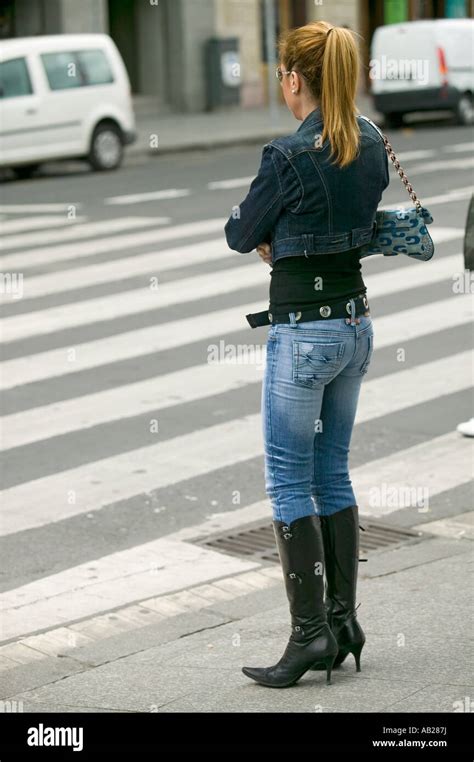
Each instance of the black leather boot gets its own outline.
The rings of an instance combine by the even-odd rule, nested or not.
[[[338,652],[338,644],[329,627],[324,602],[324,555],[319,516],[314,515],[298,518],[289,525],[284,522],[274,520],[273,525],[283,572],[291,616],[292,630],[285,652],[277,664],[263,668],[242,667],[243,673],[266,687],[283,688],[293,686],[318,659],[327,671],[327,684],[331,683],[331,671],[334,660]]]
[[[321,526],[324,546],[326,583],[326,607],[329,625],[337,640],[339,649],[334,665],[339,666],[350,652],[355,656],[356,670],[360,672],[360,655],[366,639],[363,631],[356,617],[356,593],[359,557],[359,527],[358,506],[354,505],[328,516],[321,516]],[[323,670],[325,666],[321,660],[312,665],[312,670]]]

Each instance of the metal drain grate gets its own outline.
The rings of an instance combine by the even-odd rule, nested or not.
[[[279,559],[272,524],[267,521],[248,526],[241,530],[219,534],[209,538],[198,540],[196,544],[231,555],[278,563]],[[370,521],[362,519],[361,527],[365,530],[360,532],[360,553],[362,562],[364,553],[389,546],[398,545],[421,537],[422,533],[380,522]]]

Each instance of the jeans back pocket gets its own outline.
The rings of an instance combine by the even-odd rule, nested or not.
[[[344,341],[330,342],[312,341],[295,339],[293,343],[293,381],[297,384],[309,387],[316,387],[331,381],[338,373],[344,351]]]

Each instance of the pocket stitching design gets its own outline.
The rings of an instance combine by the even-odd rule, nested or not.
[[[344,351],[344,342],[329,342],[325,343],[316,341],[305,341],[295,340],[293,347],[293,381],[306,386],[311,385],[315,382],[327,380],[331,377]],[[325,362],[325,366],[318,369],[314,368],[305,372],[300,366],[301,361],[304,356],[302,348],[303,343],[322,352],[325,347],[338,347],[334,357],[328,358],[322,354],[317,357]],[[308,358],[305,358],[310,366],[312,361]]]

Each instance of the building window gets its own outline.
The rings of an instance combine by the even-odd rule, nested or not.
[[[0,97],[5,98],[24,96],[32,94],[32,88],[27,65],[24,58],[19,58],[6,61],[0,64]]]

